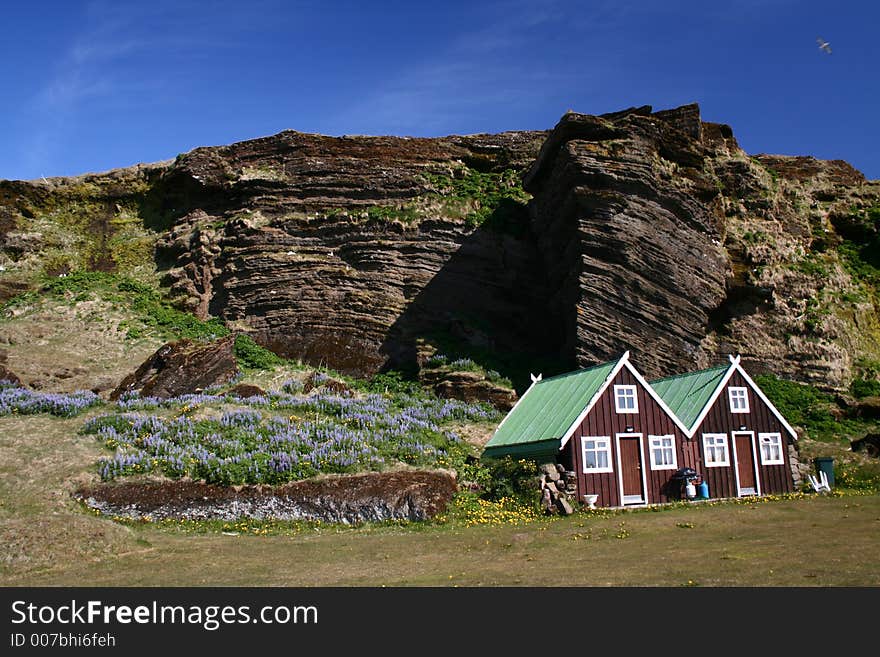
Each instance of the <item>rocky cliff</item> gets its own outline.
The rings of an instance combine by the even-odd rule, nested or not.
[[[402,368],[416,364],[416,339],[427,336],[459,344],[458,348],[531,353],[548,348],[542,314],[545,292],[517,174],[534,158],[545,136],[541,133],[515,133],[443,139],[337,138],[283,132],[277,137],[234,145],[224,149],[200,149],[179,159],[163,181],[170,188],[188,190],[184,203],[188,211],[158,243],[157,254],[173,293],[198,315],[214,314],[277,353],[357,374],[369,374],[385,367]]]
[[[696,105],[655,113],[648,106],[602,116],[567,113],[552,131],[421,139],[386,137],[330,137],[290,132],[228,146],[197,149],[170,162],[78,178],[25,182],[0,181],[0,289],[8,298],[40,278],[80,268],[99,268],[160,282],[181,306],[202,317],[215,316],[280,354],[358,374],[418,365],[425,341],[449,357],[467,356],[526,385],[528,370],[550,373],[616,356],[626,348],[650,376],[707,365],[735,351],[749,366],[833,388],[845,387],[862,364],[880,360],[874,272],[880,188],[843,162],[822,162],[809,157],[749,156],[739,148],[729,126],[702,122]]]
[[[525,188],[535,196],[530,206],[534,231],[541,242],[554,293],[552,303],[567,315],[567,349],[581,366],[609,358],[626,348],[651,376],[717,363],[729,353],[741,353],[749,367],[833,387],[845,386],[857,361],[877,359],[878,333],[873,282],[859,277],[858,266],[839,249],[851,235],[845,225],[872,223],[858,218],[877,206],[880,184],[869,181],[843,161],[822,162],[810,157],[748,156],[739,148],[729,126],[702,122],[696,104],[659,113],[646,106],[599,117],[570,113],[560,119],[525,178]],[[857,249],[869,245],[862,234]]]

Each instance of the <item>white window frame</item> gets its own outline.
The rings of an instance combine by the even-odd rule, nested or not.
[[[730,409],[731,413],[750,413],[750,405],[748,391],[747,387],[728,386],[728,390]],[[744,403],[744,406],[740,406],[740,403]]]
[[[614,385],[614,391],[615,409],[617,413],[628,414],[637,414],[639,411],[638,407],[637,386],[635,385]],[[630,392],[633,404],[633,408],[622,407],[620,406],[621,396],[628,399],[630,396]]]
[[[704,433],[702,437],[703,445],[704,465],[707,467],[730,467],[730,442],[727,434],[721,433]],[[717,448],[722,445],[724,446],[725,461],[709,461],[709,447],[708,440],[712,439],[712,447]],[[721,441],[720,444],[715,441]]]
[[[584,436],[581,438],[582,462],[582,469],[585,474],[594,474],[609,473],[613,472],[611,446],[611,436]],[[587,444],[588,441],[594,441],[594,447],[588,450],[597,453],[604,452],[606,456],[606,460],[607,466],[590,468],[587,467],[587,453],[588,449]]]
[[[759,444],[761,461],[762,465],[784,465],[784,448],[781,433],[777,432],[758,433],[758,440]],[[770,446],[775,443],[778,449],[778,458],[774,459],[769,456],[771,449],[765,454],[764,448],[765,442]]]
[[[673,470],[677,469],[677,453],[674,434],[658,435],[648,435],[649,445],[650,464],[651,470]],[[671,455],[671,463],[667,464],[657,462],[655,450],[670,451]],[[664,441],[668,441],[670,445],[663,445]]]

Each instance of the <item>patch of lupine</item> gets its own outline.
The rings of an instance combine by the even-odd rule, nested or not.
[[[373,424],[383,416],[403,416],[414,421],[419,420],[432,428],[449,421],[483,421],[499,419],[499,413],[491,407],[480,404],[471,404],[457,400],[403,395],[392,397],[379,394],[370,394],[360,397],[343,394],[318,392],[308,395],[295,395],[280,393],[269,393],[265,396],[252,397],[242,402],[254,407],[268,407],[274,409],[284,409],[305,414],[312,413],[328,415],[366,424]]]
[[[431,426],[453,420],[468,421],[498,420],[500,414],[491,407],[480,404],[471,404],[457,400],[401,395],[394,397],[378,394],[370,394],[358,397],[348,393],[314,392],[308,395],[271,391],[265,394],[242,399],[235,396],[220,394],[190,394],[169,398],[143,397],[135,392],[122,394],[116,403],[117,408],[126,411],[192,407],[223,403],[308,414],[312,413],[333,416],[367,425],[373,423],[377,416],[405,412],[412,418],[421,420]],[[282,389],[288,388],[287,383]]]
[[[220,420],[220,424],[225,427],[254,427],[260,424],[262,417],[260,412],[247,409],[225,412]]]
[[[73,417],[92,407],[101,403],[100,397],[91,391],[81,390],[70,393],[43,393],[14,385],[7,381],[0,381],[0,415],[49,413],[56,416],[67,417]]]
[[[218,419],[193,420],[183,415],[172,420],[132,413],[104,415],[86,422],[82,432],[95,435],[114,455],[99,462],[99,471],[103,479],[150,472],[226,484],[251,483],[281,483],[321,474],[375,470],[399,462],[422,466],[447,466],[465,453],[463,441],[454,433],[441,427],[452,420],[477,420],[496,419],[498,414],[490,409],[453,400],[367,395],[363,397],[317,393],[309,396],[270,392],[267,396],[235,401],[246,408],[226,412]]]
[[[296,379],[292,379],[284,382],[281,387],[281,391],[291,394],[296,394],[301,392],[304,387],[304,383],[301,381]]]
[[[447,356],[441,353],[436,353],[428,359],[426,363],[426,367],[441,367],[447,364],[448,361]]]
[[[232,400],[237,402],[237,399],[218,394],[201,393],[197,394],[189,394],[168,398],[162,398],[150,396],[143,397],[136,391],[123,393],[115,403],[119,409],[128,411],[137,410],[153,410],[161,408],[171,408],[192,407]]]

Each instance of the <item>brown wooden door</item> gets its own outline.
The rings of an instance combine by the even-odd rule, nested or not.
[[[642,462],[640,444],[640,437],[623,437],[619,438],[621,482],[622,484],[623,504],[644,501],[642,479]]]
[[[733,433],[734,437],[737,463],[736,464],[739,480],[739,494],[757,494],[754,456],[752,448],[753,433]]]

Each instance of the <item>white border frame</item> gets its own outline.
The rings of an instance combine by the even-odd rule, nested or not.
[[[621,506],[631,506],[646,505],[648,502],[648,491],[646,479],[646,472],[644,454],[644,442],[642,433],[633,433],[624,432],[615,434],[617,456],[619,495]],[[627,503],[624,498],[620,444],[620,438],[638,438],[641,477],[642,481],[642,495],[641,500]]]
[[[750,413],[749,387],[745,386],[727,386],[728,394],[728,401],[731,414],[746,414]],[[735,408],[734,399],[734,392],[738,393],[741,391],[743,394],[742,400],[743,399],[745,403],[745,408]]]
[[[760,432],[757,434],[758,442],[758,453],[759,453],[762,465],[785,465],[785,446],[782,440],[782,434],[779,432]],[[779,460],[765,460],[763,450],[761,446],[764,439],[770,437],[776,437],[778,441],[779,453],[780,455]]]
[[[731,463],[731,440],[729,435],[725,433],[713,432],[707,432],[702,434],[701,439],[702,453],[704,466],[708,468],[725,467],[730,467]],[[707,459],[706,439],[707,437],[718,438],[724,438],[726,448],[725,450],[727,459],[725,463],[715,462],[709,463]]]
[[[648,434],[648,454],[651,471],[675,470],[678,469],[677,460],[677,447],[674,434],[659,434],[661,435]],[[672,442],[671,448],[672,450],[673,463],[670,465],[659,465],[654,463],[654,448],[652,444],[652,439],[663,439],[668,437]],[[666,449],[661,444],[659,449]]]
[[[619,414],[639,414],[638,386],[633,384],[618,384],[613,386],[613,393],[615,412]],[[620,408],[619,401],[618,393],[621,392],[627,393],[628,391],[632,391],[633,408]]]
[[[613,464],[612,443],[611,436],[581,436],[581,455],[582,465],[581,469],[584,475],[613,473]],[[584,451],[585,447],[583,442],[587,440],[602,440],[606,442],[607,446],[607,457],[608,466],[605,468],[595,468],[587,469]]]
[[[742,431],[738,430],[731,432],[730,437],[731,449],[732,451],[737,497],[749,496],[753,494],[744,495],[741,488],[737,458],[736,445],[736,435],[746,435],[750,436],[750,440],[753,463],[753,468],[755,479],[755,491],[754,495],[761,496],[761,484],[758,456],[756,453],[755,431]]]

